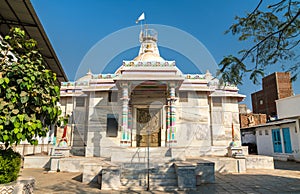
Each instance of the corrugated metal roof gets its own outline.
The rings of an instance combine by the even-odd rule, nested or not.
[[[240,129],[242,130],[247,130],[263,127],[277,125],[285,124],[290,123],[296,122],[296,119],[282,119],[284,120],[279,120],[273,121],[263,124],[261,124],[249,127],[243,128]]]
[[[6,0],[0,0],[0,32],[3,36],[7,34],[12,27],[16,26],[20,27],[25,30],[26,34],[30,37],[34,39],[38,42],[38,47],[40,51],[44,58],[47,68],[51,69],[52,71],[56,73],[59,82],[63,82],[68,80],[66,75],[63,69],[47,36],[44,30],[42,25],[39,20],[30,1],[31,0],[12,0],[14,1]]]

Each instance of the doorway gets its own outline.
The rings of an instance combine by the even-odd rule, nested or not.
[[[137,147],[147,147],[148,145],[148,140],[149,142],[149,146],[152,147],[157,147],[161,146],[161,108],[137,108],[137,119],[136,117],[137,133],[136,137],[137,143]]]
[[[292,153],[292,149],[290,135],[290,129],[288,128],[282,128],[283,135],[284,147],[285,153]]]
[[[273,143],[274,153],[282,153],[282,147],[281,140],[280,129],[272,129],[272,139]]]

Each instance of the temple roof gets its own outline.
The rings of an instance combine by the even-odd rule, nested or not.
[[[145,52],[147,53],[142,53],[142,54],[133,59],[133,61],[144,61],[142,62],[149,61],[161,62],[165,61],[161,56],[155,53],[151,52]]]
[[[140,42],[141,44],[138,56],[133,59],[133,61],[152,62],[161,62],[165,61],[160,55],[159,50],[157,44],[157,36],[158,36],[157,32],[153,29],[148,29],[146,26],[146,28],[141,30],[140,35]]]
[[[176,83],[180,91],[198,91],[209,92],[210,97],[229,97],[236,98],[241,101],[245,96],[238,93],[237,87],[232,85],[220,85],[219,80],[212,76],[212,74],[208,71],[204,74],[183,74],[179,68],[176,65],[175,61],[169,61],[164,59],[160,56],[157,44],[157,31],[150,29],[141,30],[140,39],[141,44],[138,56],[131,60],[124,60],[121,66],[116,71],[114,74],[94,74],[90,71],[84,76],[78,80],[74,84],[64,83],[63,88],[67,91],[73,86],[78,86],[84,91],[99,91],[116,90],[119,84],[124,82],[137,83],[147,81],[159,82],[164,84],[169,82]],[[65,94],[69,94],[66,91]]]

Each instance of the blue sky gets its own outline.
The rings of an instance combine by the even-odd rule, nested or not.
[[[240,16],[251,11],[256,7],[258,0],[227,0],[225,1],[215,0],[110,0],[42,0],[32,0],[32,3],[64,69],[70,81],[74,80],[78,73],[77,71],[86,54],[100,41],[116,32],[129,27],[136,26],[135,21],[143,11],[146,16],[146,23],[164,25],[176,28],[188,33],[200,41],[211,54],[217,64],[221,61],[223,56],[231,54],[236,54],[240,49],[249,47],[249,44],[238,41],[236,37],[224,33],[234,21],[236,15]],[[161,47],[161,56],[169,60],[174,59],[184,73],[196,73],[197,69],[186,56],[167,48]],[[138,46],[123,52],[110,61],[108,68],[113,73],[114,68],[121,65],[123,59],[129,60],[135,57],[138,52]],[[252,84],[248,79],[245,79],[244,85],[240,86],[240,93],[248,95],[244,102],[251,108],[251,93],[261,90],[261,86]],[[299,81],[293,84],[294,92],[299,95],[300,92]],[[112,47],[122,43],[125,39],[116,40]],[[270,69],[266,74],[272,73],[276,69]],[[83,75],[87,72],[78,72]],[[132,35],[138,37],[138,33]],[[262,6],[267,6],[267,3]],[[174,39],[175,42],[179,40]]]

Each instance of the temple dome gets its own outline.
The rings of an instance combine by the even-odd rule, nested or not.
[[[157,33],[154,29],[150,29],[146,28],[146,29],[141,30],[139,39],[140,39],[141,44],[138,56],[133,59],[133,61],[150,62],[163,62],[165,61],[160,55],[157,44]]]
[[[133,59],[133,61],[151,62],[160,62],[165,61],[159,54],[155,53],[151,52],[153,51],[148,51],[146,52],[141,54]]]

